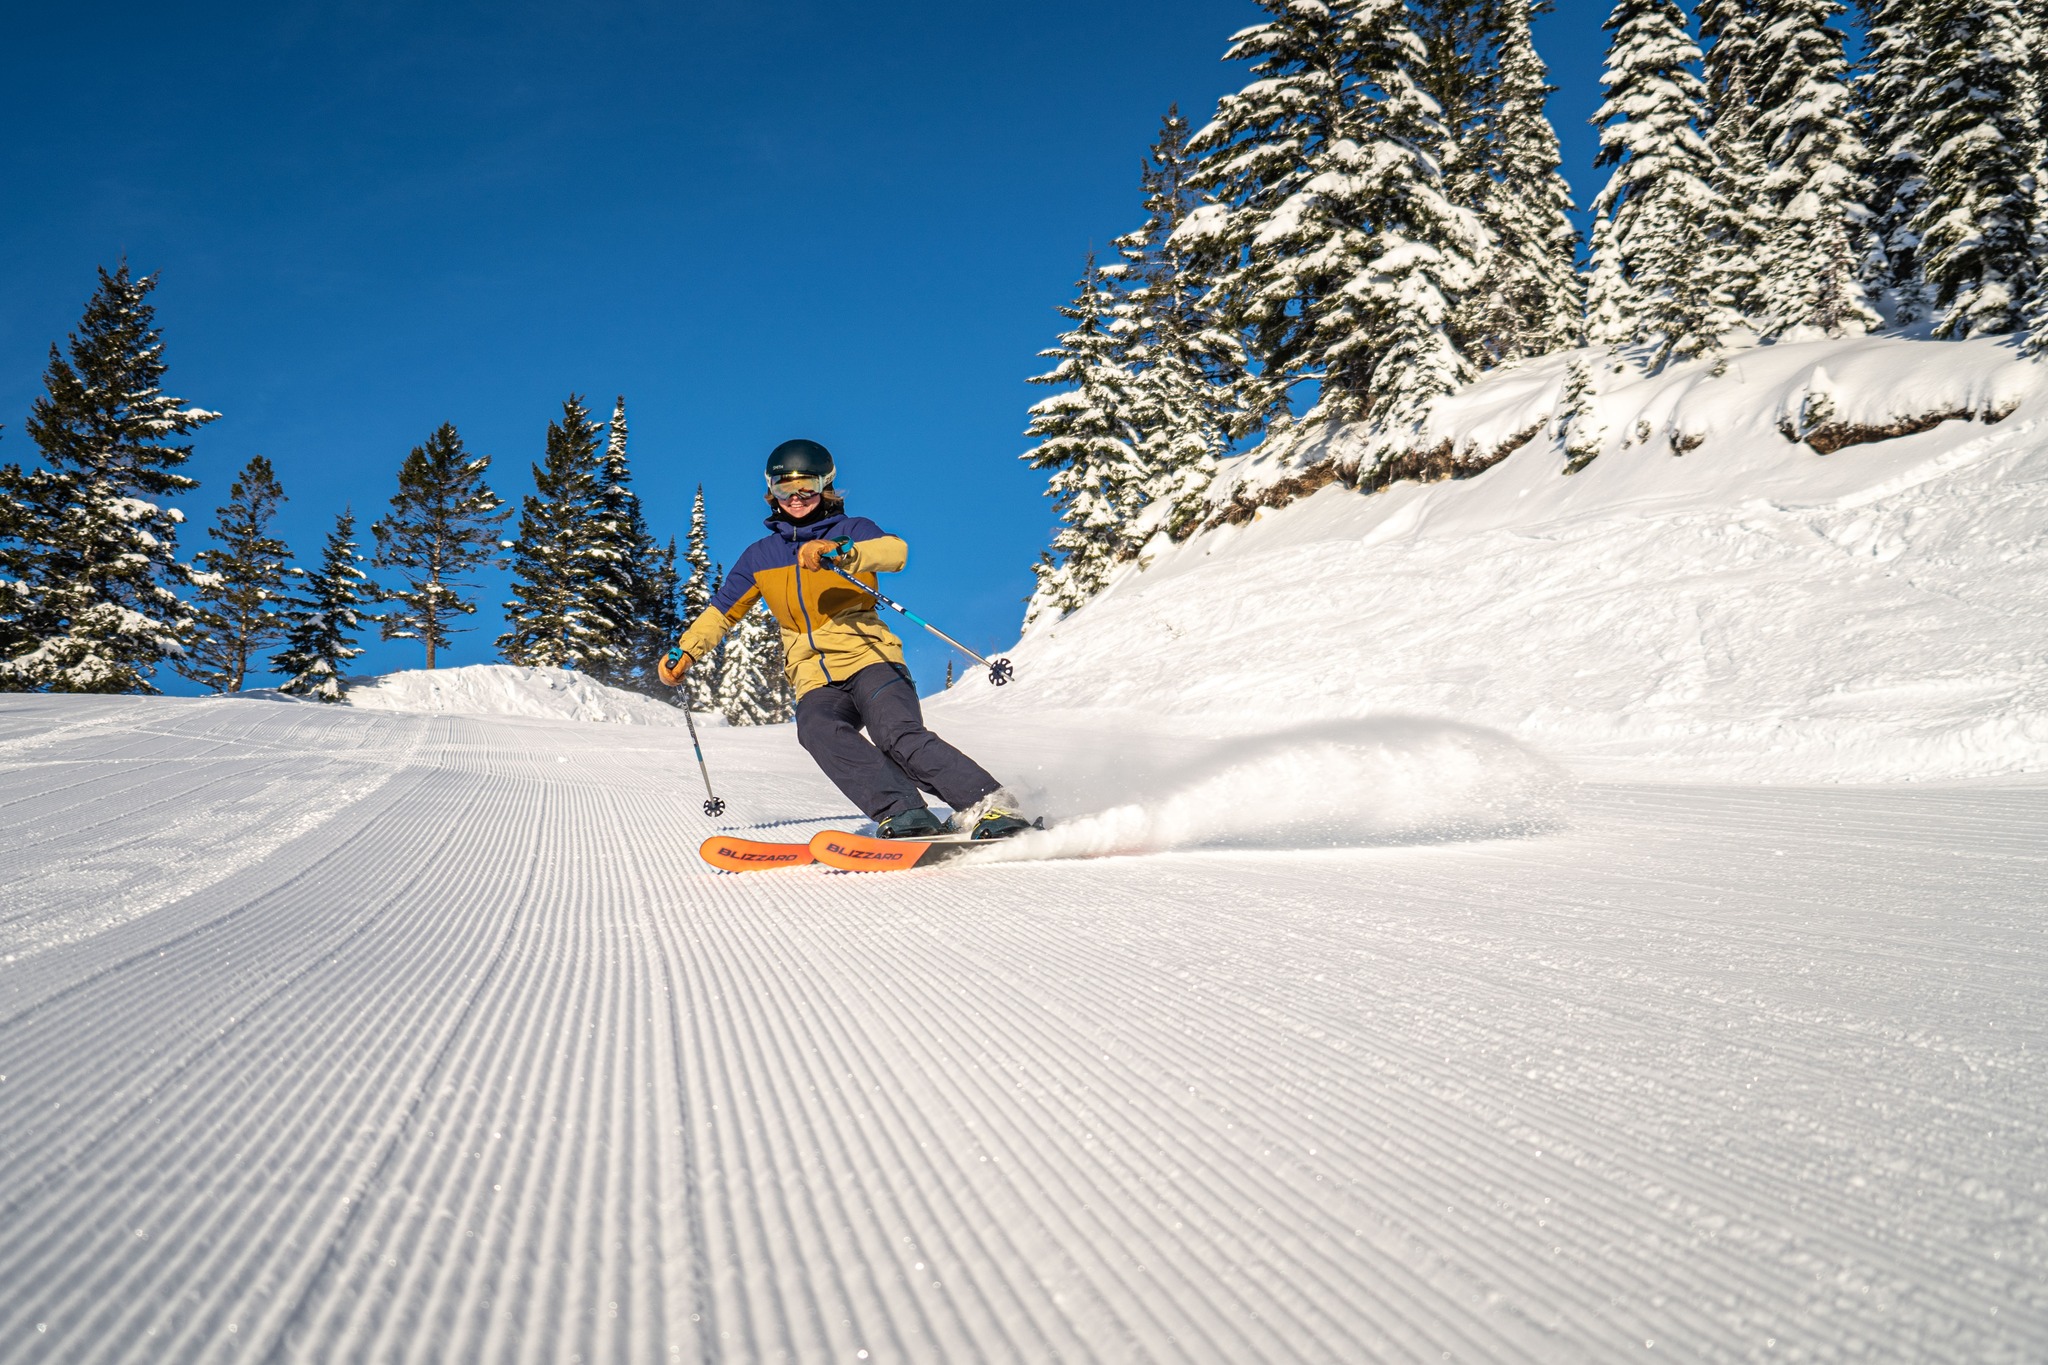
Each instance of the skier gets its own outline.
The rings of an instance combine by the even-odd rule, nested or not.
[[[798,696],[795,713],[799,741],[842,792],[875,822],[882,838],[927,839],[956,829],[928,808],[920,789],[934,793],[950,806],[973,840],[1003,838],[1030,827],[1015,798],[987,770],[924,727],[919,700],[898,638],[879,621],[873,598],[831,571],[834,566],[873,586],[876,574],[903,569],[908,545],[866,518],[849,516],[833,483],[836,471],[830,452],[817,442],[799,439],[783,442],[770,453],[766,467],[769,534],[745,549],[703,612],[659,663],[659,677],[673,687],[760,598],[779,622],[789,678]]]

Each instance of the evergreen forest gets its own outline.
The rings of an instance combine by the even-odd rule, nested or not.
[[[199,486],[181,471],[193,452],[188,436],[220,416],[164,393],[165,347],[150,299],[155,278],[133,276],[125,265],[100,275],[77,331],[51,350],[44,391],[26,426],[42,461],[0,465],[0,692],[154,693],[156,670],[164,665],[215,693],[240,692],[254,675],[283,674],[280,691],[329,703],[343,700],[364,631],[419,645],[428,670],[479,610],[474,572],[485,565],[512,570],[497,656],[509,664],[576,669],[604,683],[724,715],[734,725],[786,721],[793,705],[779,634],[763,610],[752,611],[677,692],[659,684],[653,663],[717,589],[700,488],[680,566],[676,544],[653,536],[632,487],[624,397],[601,423],[574,393],[547,427],[513,534],[504,535],[514,510],[489,485],[492,457],[470,451],[454,424],[441,424],[400,460],[389,505],[361,537],[354,508],[341,509],[313,567],[299,566],[274,526],[286,492],[269,458],[254,455],[233,481],[209,531],[210,545],[183,561],[177,547],[184,514],[168,501]]]
[[[1246,77],[1201,126],[1169,107],[1142,162],[1137,226],[1085,263],[1039,383],[1056,390],[1030,409],[1028,463],[1045,472],[1059,527],[1039,566],[1026,625],[1074,610],[1160,539],[1184,540],[1212,515],[1206,492],[1220,460],[1249,450],[1310,466],[1335,428],[1365,424],[1368,453],[1332,474],[1366,491],[1428,470],[1417,432],[1433,401],[1497,367],[1580,346],[1645,372],[1750,346],[1889,330],[1936,339],[2007,335],[2030,356],[2048,347],[2048,95],[2048,6],[1998,0],[1754,0],[1618,0],[1608,18],[1590,232],[1581,236],[1543,100],[1552,87],[1532,37],[1532,0],[1258,0],[1266,19],[1233,35],[1224,53]]]

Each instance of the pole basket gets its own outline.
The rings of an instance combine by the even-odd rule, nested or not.
[[[722,816],[726,809],[726,802],[721,798],[713,797],[703,802],[703,810],[708,817],[715,818]]]
[[[1000,687],[1013,680],[1015,674],[1013,664],[1006,658],[1000,657],[988,662],[988,674],[991,685]]]

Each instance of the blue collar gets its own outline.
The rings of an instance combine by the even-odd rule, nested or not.
[[[785,541],[797,543],[821,539],[839,539],[842,533],[839,528],[851,519],[844,511],[797,523],[779,507],[763,521],[766,528]]]

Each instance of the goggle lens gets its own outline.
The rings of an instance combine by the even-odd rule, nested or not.
[[[769,477],[769,488],[777,498],[786,499],[802,493],[821,494],[828,482],[827,477],[812,475],[787,475],[779,477]]]

